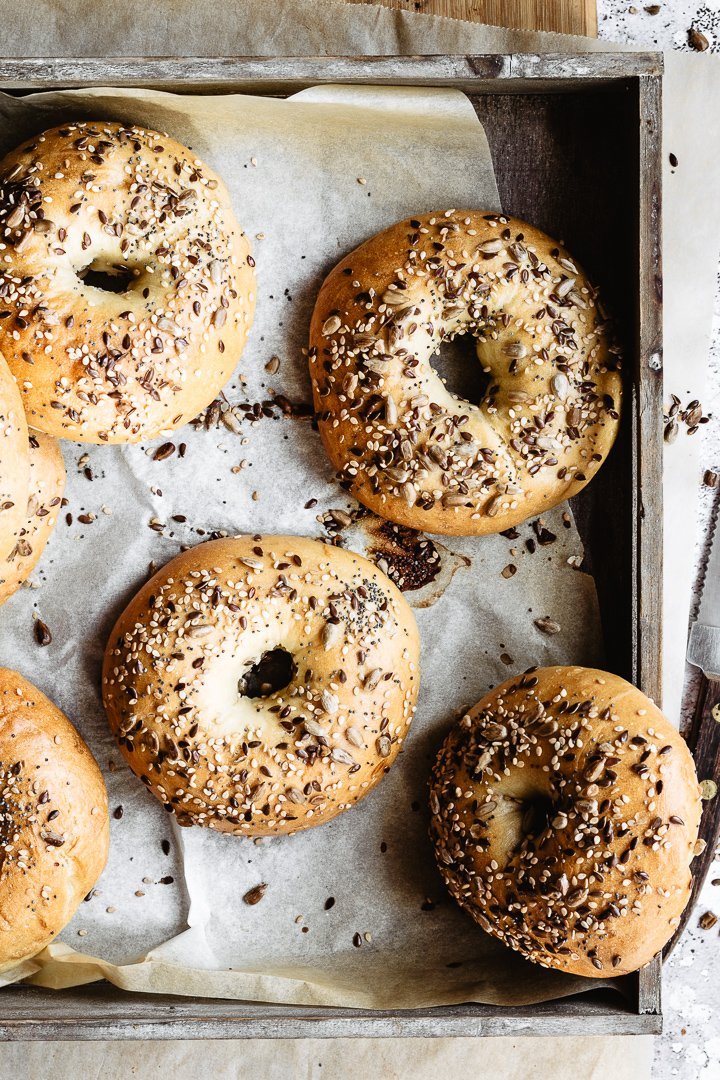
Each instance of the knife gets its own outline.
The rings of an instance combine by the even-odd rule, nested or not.
[[[686,738],[694,758],[705,801],[700,825],[699,838],[705,845],[692,863],[693,879],[691,897],[675,934],[666,949],[666,956],[672,950],[692,914],[694,905],[713,859],[720,834],[720,801],[717,797],[717,783],[720,778],[720,520],[720,508],[717,504],[714,509],[710,550],[706,566],[697,620],[691,626],[687,655],[688,662],[699,670],[700,676],[691,726]]]

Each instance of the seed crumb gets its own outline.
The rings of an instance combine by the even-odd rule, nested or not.
[[[268,884],[263,882],[248,890],[243,896],[244,903],[250,906],[256,905],[264,896],[268,888]]]

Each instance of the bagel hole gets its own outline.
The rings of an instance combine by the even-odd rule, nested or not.
[[[491,381],[491,376],[483,370],[476,351],[477,339],[467,332],[442,341],[438,351],[431,356],[430,362],[433,369],[443,382],[447,390],[455,396],[477,406],[483,399]]]
[[[124,266],[109,266],[105,264],[99,265],[91,264],[78,272],[78,277],[82,280],[84,285],[104,291],[116,294],[125,294],[136,276],[132,270]]]
[[[554,806],[552,800],[545,796],[537,795],[523,800],[520,807],[521,813],[521,827],[522,840],[533,838],[541,834],[548,826],[554,814]]]
[[[297,667],[291,654],[282,648],[278,647],[263,654],[259,660],[248,669],[238,682],[238,691],[243,696],[251,698],[267,697],[286,687],[293,679],[297,671]]]

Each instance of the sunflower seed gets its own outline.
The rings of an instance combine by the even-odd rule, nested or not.
[[[570,387],[569,381],[567,377],[564,373],[560,372],[553,376],[551,382],[551,386],[554,394],[561,400],[565,400],[568,395]]]
[[[568,907],[573,909],[580,906],[582,904],[588,899],[588,890],[584,888],[577,888],[570,891],[565,898],[565,902]]]
[[[557,297],[562,298],[566,296],[574,287],[576,283],[575,278],[569,277],[565,277],[553,290]]]
[[[331,715],[337,713],[339,706],[339,700],[337,696],[324,688],[321,694],[321,703],[325,712]]]
[[[408,306],[408,299],[402,290],[387,289],[382,295],[381,299],[383,303],[393,306],[400,306],[398,305]]]
[[[25,213],[23,205],[17,205],[6,219],[5,223],[8,228],[12,229],[19,225],[23,219]]]
[[[323,336],[328,336],[340,329],[341,321],[337,315],[332,315],[323,324],[321,332]]]
[[[382,669],[377,668],[370,671],[366,677],[363,684],[366,689],[374,689],[378,684],[383,674]]]
[[[352,726],[346,730],[346,737],[349,742],[356,747],[362,749],[366,747],[361,732],[356,727]]]
[[[666,444],[670,444],[674,443],[679,433],[679,426],[676,420],[672,419],[666,426],[664,430],[664,440]]]
[[[508,731],[504,725],[492,721],[484,724],[481,730],[481,733],[485,739],[491,742],[498,742],[503,740],[507,737]]]
[[[334,761],[351,766],[356,764],[355,759],[347,752],[341,748],[337,747],[334,747],[331,752],[331,757]]]
[[[338,644],[342,635],[342,626],[338,623],[326,623],[322,632],[322,638],[325,651],[328,651]]]
[[[324,727],[315,721],[307,717],[304,722],[304,729],[311,735],[317,737],[325,737],[328,733],[328,729]]]
[[[220,418],[224,426],[230,431],[235,434],[239,434],[242,429],[241,421],[231,408],[222,413]]]
[[[528,255],[527,250],[523,244],[519,242],[509,245],[509,249],[513,256],[519,263],[525,261]]]
[[[497,801],[491,800],[480,805],[475,812],[475,818],[480,821],[485,821],[490,818],[497,807]]]
[[[595,762],[588,766],[583,775],[585,780],[592,784],[599,779],[604,771],[606,764],[606,758],[602,757]]]
[[[381,735],[376,741],[377,750],[380,756],[384,758],[389,757],[391,750],[391,741],[389,737],[385,735]]]

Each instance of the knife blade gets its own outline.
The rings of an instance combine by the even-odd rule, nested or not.
[[[694,758],[705,801],[700,825],[697,855],[692,864],[693,878],[691,897],[675,934],[665,950],[665,956],[669,955],[690,918],[693,908],[713,859],[720,834],[720,801],[717,797],[717,782],[720,777],[720,504],[716,503],[713,514],[710,551],[706,565],[697,620],[691,626],[687,654],[687,661],[700,671],[693,711],[693,719],[686,738]]]
[[[687,657],[689,663],[698,668],[709,678],[720,679],[720,528],[718,524],[718,508],[716,505],[712,527],[711,544],[703,581],[701,599],[697,620],[691,626]]]

